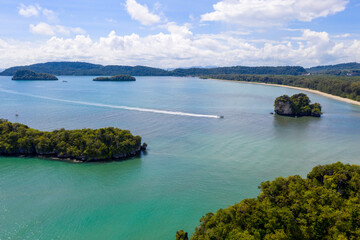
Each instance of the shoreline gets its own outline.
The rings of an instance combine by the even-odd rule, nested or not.
[[[0,153],[0,157],[14,157],[33,158],[37,158],[44,159],[52,161],[58,161],[72,163],[102,163],[120,161],[124,161],[140,156],[145,153],[147,152],[147,144],[143,143],[139,148],[129,153],[128,154],[115,156],[111,158],[92,158],[72,156],[60,156],[56,153],[50,153],[46,154],[42,153],[28,154],[17,153],[11,154],[6,154]]]
[[[142,155],[142,153],[146,152],[146,148],[142,147],[140,147],[140,149],[130,154],[118,157],[108,158],[100,158],[86,159],[86,160],[79,158],[70,156],[62,157],[56,155],[50,154],[0,154],[0,157],[10,157],[29,158],[36,158],[43,159],[51,161],[55,161],[71,163],[103,163],[121,161],[125,161]]]
[[[238,81],[234,80],[218,79],[210,78],[208,79],[215,80],[224,81],[237,82],[251,84],[256,84],[269,86],[282,87],[288,88],[305,91],[319,95],[332,99],[343,102],[355,105],[360,106],[360,102],[350,99],[330,94],[316,90],[305,88],[291,86],[285,85],[276,84],[272,84],[257,82]]]

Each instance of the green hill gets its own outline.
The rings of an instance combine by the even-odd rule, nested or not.
[[[334,65],[319,66],[306,69],[309,72],[313,74],[326,74],[330,75],[349,76],[360,76],[360,64],[355,62],[350,62],[352,63],[346,63]]]
[[[104,66],[96,64],[87,63],[81,62],[49,62],[47,63],[43,63],[35,64],[27,66],[22,66],[12,67],[7,69],[3,71],[0,75],[6,76],[10,76],[14,75],[17,70],[31,70],[36,72],[40,72],[57,75],[64,75],[87,76],[110,76],[114,75],[123,74],[139,76],[160,76],[168,74],[165,70],[154,68],[139,66],[132,67],[130,66]]]
[[[242,66],[226,67],[204,68],[180,68],[169,71],[157,68],[142,66],[124,66],[112,65],[106,66],[82,62],[50,62],[46,63],[42,63],[25,66],[12,67],[7,69],[0,73],[0,75],[7,76],[12,76],[18,70],[23,70],[21,69],[29,70],[57,75],[93,76],[107,76],[120,75],[143,76],[196,76],[214,74],[264,74],[287,75],[301,75],[306,73],[306,71],[303,67],[295,66],[264,67],[248,67]]]

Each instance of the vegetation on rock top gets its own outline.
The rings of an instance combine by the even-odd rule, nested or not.
[[[322,108],[320,104],[318,103],[310,104],[311,102],[309,98],[306,94],[302,93],[298,93],[300,94],[294,94],[293,96],[289,97],[288,95],[284,95],[277,98],[276,99],[274,105],[276,114],[283,115],[297,117],[306,116],[319,117],[322,115],[321,108]]]

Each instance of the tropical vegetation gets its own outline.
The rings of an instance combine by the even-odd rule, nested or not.
[[[93,81],[136,81],[136,78],[129,75],[114,75],[116,76],[108,77],[98,77],[93,79]]]
[[[309,73],[316,74],[338,75],[341,76],[359,76],[360,74],[360,64],[355,62],[350,62],[352,63],[346,63],[334,65],[320,66],[313,67],[306,69]]]
[[[57,80],[59,79],[55,76],[51,74],[45,73],[37,73],[33,71],[29,70],[17,70],[12,78],[12,80]]]
[[[317,166],[309,173],[305,179],[298,175],[292,176],[286,178],[280,177],[274,180],[261,183],[260,188],[261,192],[257,198],[247,199],[225,209],[221,209],[214,213],[209,213],[202,217],[199,225],[190,239],[195,240],[211,240],[216,239],[243,240],[290,240],[294,239],[305,240],[320,240],[324,239],[333,240],[341,240],[360,239],[360,166],[339,163]],[[184,231],[179,231],[175,239],[182,240],[188,239]]]
[[[312,76],[307,76],[303,75],[299,76],[290,76],[268,75],[250,75],[228,74],[222,74],[220,75],[210,75],[202,76],[202,78],[208,78],[228,80],[238,81],[255,82],[262,83],[283,85],[306,88],[316,90],[338,96],[355,100],[360,102],[360,77],[351,77],[329,76],[320,75]]]
[[[298,93],[300,94],[294,94],[293,96],[289,97],[288,95],[284,95],[277,98],[276,99],[274,104],[276,113],[282,115],[297,116],[295,117],[307,116],[320,117],[322,114],[321,110],[322,108],[320,104],[316,103],[311,104],[310,105],[311,101],[307,95],[303,93]],[[288,107],[290,111],[288,112],[284,112],[283,110],[287,107]]]
[[[49,156],[59,158],[66,158],[75,159],[79,161],[98,161],[127,158],[139,154],[141,150],[146,149],[146,144],[141,145],[141,137],[132,135],[129,131],[111,127],[98,129],[92,129],[70,130],[61,129],[50,132],[36,130],[19,123],[12,123],[4,119],[0,119],[0,155],[7,156],[20,156],[18,155],[31,156],[35,155],[42,156]]]

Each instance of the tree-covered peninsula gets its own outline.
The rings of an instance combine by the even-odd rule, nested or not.
[[[196,228],[191,240],[198,240],[222,239],[233,240],[290,240],[294,239],[305,240],[314,240],[331,239],[343,240],[360,239],[360,166],[339,163],[315,167],[305,179],[297,175],[285,178],[280,177],[270,182],[265,182],[260,185],[261,192],[257,198],[244,200],[226,209],[221,209],[215,213],[209,213],[200,219],[200,225]],[[183,240],[188,239],[186,234],[181,230],[176,235],[176,240]]]
[[[55,76],[51,74],[45,73],[37,73],[33,71],[29,70],[17,70],[12,78],[12,80],[57,80],[59,79]]]
[[[114,75],[116,76],[108,77],[98,77],[93,79],[93,81],[136,81],[136,78],[132,76],[128,75]]]
[[[309,104],[311,103],[311,101],[307,95],[303,93],[298,93],[300,94],[294,94],[293,96],[289,97],[288,95],[284,95],[277,98],[276,99],[274,104],[275,112],[280,115],[296,117],[309,116],[316,117],[320,117],[322,114],[321,110],[322,108],[320,104],[318,103]]]
[[[141,137],[132,135],[129,131],[111,127],[93,130],[94,129],[68,130],[62,129],[49,132],[36,130],[19,123],[12,123],[6,120],[0,119],[0,155],[5,156],[37,156],[52,157],[65,160],[75,160],[81,162],[106,161],[110,160],[125,159],[138,155],[141,151],[146,149],[146,144],[141,144]]]
[[[354,99],[352,100],[360,101],[360,77],[355,77],[328,76],[322,75],[310,76],[304,75],[298,76],[294,76],[266,75],[250,75],[228,74],[218,74],[214,75],[210,75],[202,76],[202,78],[207,78],[227,80],[251,82],[282,85],[298,87],[321,91],[322,92],[345,98]]]

